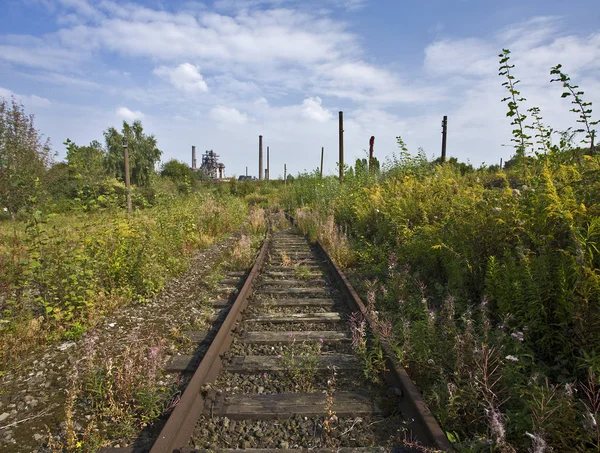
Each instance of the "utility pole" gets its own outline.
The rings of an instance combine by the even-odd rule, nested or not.
[[[130,213],[132,212],[132,207],[131,192],[130,181],[129,158],[128,147],[128,143],[127,138],[123,135],[122,148],[123,146],[124,156],[125,177],[126,191],[126,196],[127,212]]]
[[[447,133],[447,116],[443,116],[442,127],[442,150],[441,159],[442,163],[446,162],[446,153]]]
[[[259,135],[259,180],[263,180],[263,150],[262,139],[262,135]]]
[[[321,179],[323,176],[323,170],[324,152],[324,147],[322,147],[321,153],[321,157],[320,174]]]
[[[287,183],[287,168],[285,163],[284,165],[284,185],[288,184]]]
[[[342,182],[344,174],[344,146],[343,135],[344,131],[343,126],[343,111],[339,111],[339,181]]]

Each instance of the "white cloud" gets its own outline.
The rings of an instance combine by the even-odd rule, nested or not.
[[[145,115],[140,111],[133,111],[126,107],[119,107],[116,112],[116,115],[121,119],[125,121],[131,121],[140,120],[144,119]]]
[[[8,100],[13,97],[19,102],[23,103],[26,109],[33,107],[43,107],[41,108],[49,107],[51,104],[50,100],[36,95],[28,95],[18,94],[8,89],[0,87],[0,96]]]
[[[200,73],[200,68],[189,63],[184,63],[172,68],[171,67],[161,66],[155,69],[154,73],[160,77],[167,80],[176,88],[184,91],[188,93],[204,93],[208,91],[208,87],[201,74]]]
[[[304,100],[303,103],[302,113],[304,117],[313,120],[320,122],[326,122],[332,118],[332,114],[329,110],[325,109],[322,105],[322,101],[320,97],[312,97]]]
[[[234,108],[222,106],[217,106],[210,111],[210,116],[215,122],[222,123],[238,125],[244,124],[248,122],[248,116]]]
[[[344,8],[350,11],[357,11],[367,6],[368,0],[331,0],[336,6]]]
[[[313,82],[312,89],[320,93],[360,102],[391,104],[427,102],[432,102],[443,98],[444,89],[435,85],[426,86],[407,80],[402,80],[397,74],[387,70],[378,68],[362,61],[343,61],[334,63],[321,65],[318,69],[318,74]]]
[[[469,76],[477,76],[493,74],[497,74],[497,60],[496,55],[499,51],[483,39],[467,38],[465,39],[449,39],[437,41],[427,46],[425,50],[425,59],[424,63],[426,72],[436,75],[442,75],[459,74]]]

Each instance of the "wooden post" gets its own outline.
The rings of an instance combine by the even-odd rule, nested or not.
[[[262,135],[260,135],[259,138],[259,180],[263,180],[263,154],[262,139]]]
[[[442,127],[442,150],[441,159],[442,163],[446,162],[446,153],[447,133],[447,116],[443,116]]]
[[[324,152],[324,147],[322,147],[321,153],[321,157],[320,174],[320,178],[324,177],[323,176],[323,170]]]
[[[125,180],[126,188],[126,196],[127,212],[130,213],[132,212],[132,205],[131,194],[130,179],[129,158],[127,138],[124,135],[122,145],[124,153]]]
[[[344,175],[344,148],[343,135],[344,131],[343,126],[343,111],[339,111],[339,181],[342,182]]]
[[[270,150],[268,145],[267,147],[267,164],[266,175],[266,179],[267,181],[270,180]]]
[[[284,165],[284,185],[288,184],[287,183],[287,168],[285,163]]]

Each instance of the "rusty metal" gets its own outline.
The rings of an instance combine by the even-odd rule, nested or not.
[[[343,111],[340,111],[339,114],[339,181],[342,182],[344,175],[344,138],[343,133],[344,135],[343,122]]]
[[[386,360],[388,369],[385,378],[401,389],[404,395],[400,403],[400,409],[409,422],[414,421],[409,426],[415,438],[425,445],[433,446],[438,449],[445,451],[453,451],[453,447],[424,401],[419,391],[408,375],[406,371],[398,361],[387,341],[379,337]],[[317,247],[323,254],[330,265],[334,276],[346,294],[351,304],[355,309],[363,314],[372,332],[377,335],[374,322],[361,299],[339,267],[334,263],[331,257],[320,242],[316,242]]]
[[[448,123],[447,118],[449,117],[445,116],[443,117],[442,126],[442,146],[441,159],[442,163],[446,162],[446,154],[447,132],[447,125]]]
[[[184,392],[179,403],[175,408],[151,449],[149,453],[170,453],[176,450],[187,446],[197,421],[204,408],[204,399],[201,393],[201,387],[213,382],[222,369],[222,356],[229,348],[233,339],[233,333],[248,302],[247,298],[251,294],[253,283],[266,257],[270,241],[270,232],[267,237],[250,272],[231,309]]]
[[[384,375],[387,382],[401,389],[403,394],[399,405],[403,415],[410,422],[408,426],[415,438],[425,445],[434,447],[440,450],[450,452],[455,451],[441,427],[425,403],[421,394],[402,365],[398,361],[389,343],[378,335],[374,320],[369,314],[366,307],[346,276],[333,260],[321,243],[317,240],[316,245],[318,250],[322,253],[330,267],[333,276],[347,297],[348,302],[354,310],[361,312],[368,324],[371,332],[378,337],[386,360],[387,369]],[[288,216],[295,225],[294,217]]]
[[[324,147],[322,147],[321,152],[321,157],[320,174],[321,179],[323,176],[323,169],[324,151]]]
[[[372,135],[369,141],[369,170],[373,171],[374,165],[373,157],[374,151],[374,147],[375,137],[373,136]]]

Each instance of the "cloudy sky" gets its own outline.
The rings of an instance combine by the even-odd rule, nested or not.
[[[560,62],[600,115],[600,2],[596,0],[420,0],[237,0],[191,1],[143,0],[0,0],[0,96],[16,96],[36,118],[36,126],[51,140],[60,157],[65,156],[63,143],[67,137],[79,144],[101,139],[105,128],[140,118],[147,132],[156,134],[165,161],[174,158],[189,162],[193,144],[200,152],[211,148],[221,155],[228,174],[257,174],[258,134],[271,149],[272,176],[282,175],[284,162],[293,173],[318,167],[321,146],[325,146],[325,172],[334,173],[337,160],[338,111],[345,111],[346,163],[363,156],[371,135],[376,136],[375,152],[381,159],[397,150],[395,136],[402,136],[412,152],[423,146],[428,156],[439,153],[441,116],[449,115],[448,153],[473,164],[494,163],[511,155],[509,122],[506,117],[497,56],[502,48],[511,48],[517,77],[528,106],[540,106],[545,122],[558,130],[577,125],[568,100],[560,99],[561,87],[550,83],[549,68]]]

